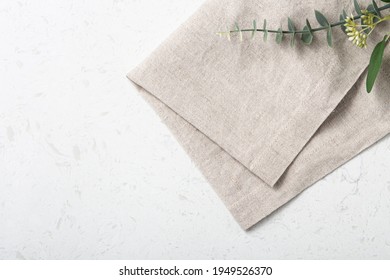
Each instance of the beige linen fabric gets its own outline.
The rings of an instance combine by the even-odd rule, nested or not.
[[[278,47],[270,34],[270,42],[264,44],[260,35],[252,41],[246,36],[241,44],[237,38],[232,38],[232,43],[219,38],[214,34],[228,23],[238,21],[241,26],[250,26],[253,19],[268,19],[269,25],[277,27],[290,16],[297,24],[313,13],[314,8],[319,9],[333,21],[337,21],[337,12],[344,8],[351,9],[350,1],[331,1],[323,4],[313,0],[278,1],[266,0],[245,1],[231,0],[207,0],[203,6],[147,59],[135,69],[128,74],[129,79],[141,87],[141,93],[166,123],[211,184],[239,224],[247,229],[290,200],[306,188],[390,132],[389,93],[389,71],[383,71],[373,94],[366,94],[364,90],[364,80],[361,76],[366,67],[361,61],[368,61],[372,46],[366,51],[351,47],[345,36],[338,28],[334,30],[334,48],[327,48],[324,33],[317,33],[318,38],[310,48],[299,43],[293,50],[287,42]],[[309,17],[313,25],[316,19]]]

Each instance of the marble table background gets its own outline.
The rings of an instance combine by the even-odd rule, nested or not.
[[[287,259],[362,258],[377,259],[390,258],[390,141],[388,137],[318,183],[248,232],[241,231],[203,177],[153,111],[139,96],[125,74],[145,57],[202,3],[198,0],[115,0],[19,1],[1,0],[0,8],[0,259],[253,259],[258,258]]]

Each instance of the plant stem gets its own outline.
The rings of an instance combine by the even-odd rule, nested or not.
[[[237,30],[227,31],[226,33],[231,32],[229,33],[246,32],[251,32],[255,31],[260,32],[276,33],[280,33],[281,32],[277,30],[257,29],[240,29],[242,30]],[[295,32],[283,30],[282,33],[285,34],[299,34],[308,33],[309,31],[302,30],[296,31]],[[326,26],[324,27],[320,27],[311,29],[312,32],[315,32],[327,29],[330,27]],[[331,28],[345,24],[345,21],[340,21],[330,25]],[[390,4],[387,4],[377,9],[380,11],[386,10],[390,8]],[[361,15],[359,15],[354,17],[354,20],[357,20],[361,18]],[[223,33],[225,32],[220,32]]]

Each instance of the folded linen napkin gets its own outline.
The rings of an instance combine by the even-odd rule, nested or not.
[[[226,28],[226,23],[237,21],[241,26],[248,26],[254,19],[267,18],[269,26],[280,26],[281,21],[287,22],[287,17],[302,21],[316,9],[320,10],[332,20],[337,22],[337,12],[343,9],[352,10],[350,0],[325,2],[296,0],[284,1],[261,0],[207,0],[201,8],[140,65],[128,74],[128,78],[138,85],[141,93],[162,118],[203,173],[242,228],[247,229],[293,198],[306,188],[326,175],[390,132],[390,113],[388,109],[390,101],[390,66],[385,65],[373,94],[365,94],[363,74],[366,68],[372,46],[366,51],[353,47],[340,30],[334,30],[334,48],[327,47],[321,34],[311,47],[299,44],[292,50],[287,42],[279,46],[273,42],[263,43],[261,36],[251,40],[245,37],[242,43],[233,37],[231,43],[216,36],[215,32]],[[309,16],[310,21],[315,23],[315,18]]]

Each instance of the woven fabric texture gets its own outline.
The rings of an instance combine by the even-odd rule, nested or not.
[[[226,24],[237,22],[243,27],[250,27],[254,18],[260,23],[266,17],[269,25],[277,28],[290,17],[298,24],[308,17],[314,26],[314,9],[320,10],[332,21],[338,21],[338,11],[352,10],[351,1],[333,1],[322,3],[312,0],[277,1],[267,0],[207,0],[203,6],[142,63],[128,74],[128,78],[138,86],[141,94],[158,113],[199,168],[242,228],[246,230],[296,196],[305,189],[386,135],[390,132],[390,82],[389,59],[385,59],[385,64],[373,93],[365,93],[364,75],[373,45],[366,50],[353,47],[339,28],[334,29],[334,48],[329,48],[326,43],[326,33],[318,33],[312,47],[298,42],[294,48],[290,47],[288,38],[280,45],[276,45],[273,35],[269,34],[269,43],[264,43],[260,32],[252,41],[249,34],[244,34],[243,42],[233,35],[231,42],[215,35],[217,31],[226,30]],[[372,41],[379,40],[381,34],[375,34]]]

